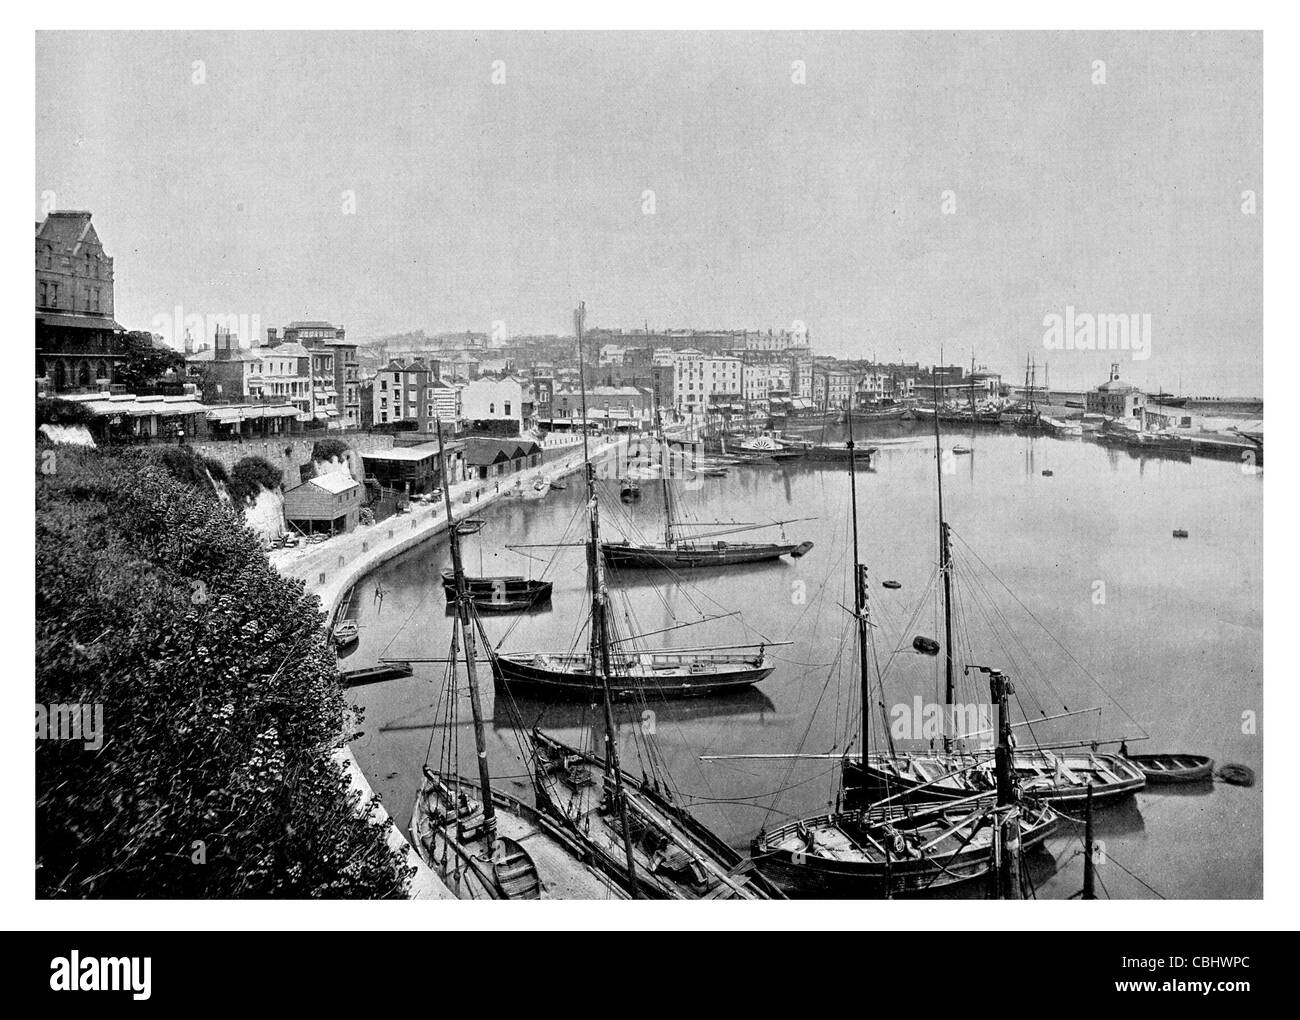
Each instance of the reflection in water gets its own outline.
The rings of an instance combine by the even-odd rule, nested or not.
[[[1151,736],[1132,750],[1200,753],[1262,769],[1261,739],[1241,729],[1243,706],[1257,710],[1262,698],[1262,485],[1231,461],[1134,456],[1089,442],[967,429],[944,434],[944,446],[967,445],[975,451],[944,480],[945,507],[963,564],[976,552],[1001,580],[979,613],[1005,614],[1018,642],[1006,648],[989,640],[979,614],[968,613],[981,662],[1010,668],[1020,697],[1099,712],[1034,727],[1038,740],[1101,739],[1127,730],[1112,698]],[[611,572],[612,608],[623,631],[656,632],[663,646],[698,646],[759,640],[792,642],[773,650],[779,664],[771,677],[739,697],[619,707],[620,731],[630,766],[647,743],[642,710],[653,710],[654,751],[697,816],[735,846],[745,846],[762,825],[834,807],[838,761],[777,759],[700,762],[700,755],[839,754],[857,723],[847,574],[848,477],[843,465],[797,462],[731,469],[725,478],[672,481],[685,515],[694,520],[817,518],[798,527],[815,545],[806,557],[727,570]],[[872,579],[872,619],[886,669],[884,709],[943,697],[940,659],[910,654],[913,636],[941,634],[932,584],[936,556],[933,435],[895,425],[865,440],[878,448],[871,477],[859,486],[863,555]],[[1249,897],[1261,895],[1262,789],[1211,783],[1194,791],[1152,788],[1095,816],[1113,866],[1104,879],[1112,897],[1153,896],[1125,867],[1165,897]],[[555,581],[550,612],[483,618],[490,641],[504,649],[585,647],[587,602],[583,547],[538,550],[534,560],[504,544],[574,541],[583,535],[583,485],[573,484],[538,501],[502,501],[484,513],[490,523],[467,554],[467,567],[481,574],[521,574]],[[449,634],[441,582],[447,547],[436,540],[395,559],[357,586],[362,640],[348,668],[370,665],[380,657],[443,655]],[[352,744],[362,766],[401,824],[433,732],[436,665],[422,665],[414,677],[347,691],[347,700],[367,710],[362,736]],[[1029,866],[1040,898],[1067,898],[1081,887],[1080,827],[1067,826]],[[490,682],[484,692],[493,770],[526,786],[520,742]],[[652,535],[662,531],[662,504],[652,497],[626,507],[612,480],[601,483],[603,515]],[[587,726],[583,706],[520,701],[520,716],[573,741]],[[463,767],[472,769],[471,741],[462,735]],[[387,592],[380,604],[368,596],[378,581]],[[897,591],[874,586],[885,577],[902,583]],[[843,431],[827,429],[826,442],[843,442]],[[1171,529],[1186,528],[1192,538],[1174,541]]]

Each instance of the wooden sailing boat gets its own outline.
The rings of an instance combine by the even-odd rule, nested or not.
[[[684,697],[722,693],[751,686],[771,674],[776,663],[760,642],[723,647],[682,649],[633,647],[633,639],[609,638],[600,649],[593,641],[587,650],[551,651],[491,651],[495,680],[535,696],[588,699],[607,690],[614,699],[632,698],[649,691],[661,697]],[[608,543],[602,543],[599,531],[599,502],[595,485],[595,474],[584,435],[584,453],[591,531],[587,546],[589,583],[595,591],[603,589],[599,549],[612,566],[617,560]],[[579,358],[581,362],[582,316],[581,309],[576,317]],[[591,631],[598,631],[596,607],[593,602]],[[581,389],[585,415],[585,382]]]
[[[588,580],[591,596],[588,660],[603,709],[605,729],[604,757],[576,749],[534,729],[532,736],[535,759],[534,781],[538,808],[582,845],[595,863],[635,895],[653,898],[750,899],[771,897],[777,893],[740,855],[670,799],[667,789],[648,779],[637,780],[622,769],[613,705],[616,694],[612,628],[599,551],[599,503],[593,466],[586,455],[590,539],[587,549]],[[502,690],[499,696],[509,698],[516,681],[499,672]],[[581,344],[582,306],[577,313],[578,337]]]
[[[723,521],[703,526],[718,529],[707,533],[681,537],[681,529],[697,526],[675,520],[672,492],[669,482],[670,470],[660,472],[665,524],[663,542],[605,541],[599,546],[607,563],[613,568],[652,569],[676,569],[731,566],[774,560],[787,555],[800,557],[812,548],[812,542],[784,542],[774,543],[721,541],[722,536],[768,527],[781,526],[794,521],[736,524]],[[664,448],[661,421],[658,426],[661,448]]]
[[[959,801],[918,806],[889,800],[857,810],[833,812],[761,830],[751,845],[755,864],[792,896],[891,897],[937,890],[985,876],[1024,849],[1042,842],[1056,827],[1060,816],[1043,804],[1022,805],[1010,771],[1010,727],[1007,703],[1012,684],[999,672],[989,669],[992,694],[1001,711],[996,795],[978,794]],[[860,562],[857,520],[856,473],[850,463],[850,484],[852,511],[854,604],[862,706],[860,738],[864,763],[867,756],[867,708],[871,704],[866,569]],[[1007,873],[999,875],[1001,895],[1019,896],[1018,864],[1007,862]],[[853,449],[851,419],[849,448]]]
[[[451,754],[442,768],[423,767],[423,781],[414,806],[410,831],[418,855],[456,895],[463,899],[624,898],[620,884],[591,863],[590,852],[565,826],[493,786],[487,756],[476,663],[474,601],[468,590],[462,564],[459,531],[453,519],[450,497],[444,488],[453,565],[457,613],[452,632],[446,703],[453,733],[457,699],[457,664],[463,647],[478,766],[478,781],[458,775]]]
[[[849,804],[868,803],[884,797],[915,795],[926,800],[959,800],[996,787],[993,751],[962,751],[954,749],[954,734],[944,731],[942,752],[922,752],[913,754],[877,753],[843,761],[843,778]],[[1130,795],[1146,785],[1142,771],[1121,754],[1104,754],[1092,749],[1057,749],[1033,746],[1014,751],[1012,768],[1025,794],[1052,803],[1083,801],[1091,790],[1094,803],[1102,803]],[[944,515],[940,426],[935,417],[935,438],[940,570],[944,623],[945,704],[951,709],[955,701],[953,603],[952,587],[953,565],[949,526]]]

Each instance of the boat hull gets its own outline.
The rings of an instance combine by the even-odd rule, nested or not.
[[[515,576],[465,578],[466,591],[475,607],[484,612],[516,612],[549,602],[553,588],[553,582],[527,579]],[[448,603],[454,602],[456,595],[456,586],[448,571],[443,574],[444,593]]]
[[[860,830],[861,812],[844,812],[788,823],[768,832],[761,832],[752,844],[752,854],[760,869],[791,898],[859,898],[911,897],[937,893],[987,876],[993,867],[992,820],[976,830],[953,840],[951,851],[910,858],[874,854],[820,853],[814,848],[818,840]],[[1061,816],[1045,805],[1025,805],[1020,835],[1022,853],[1040,844],[1056,830]],[[896,827],[905,827],[906,821],[901,812],[892,813]],[[949,822],[945,818],[932,827],[940,829]],[[807,839],[812,845],[806,849],[799,846]]]
[[[427,770],[413,809],[409,835],[419,857],[459,899],[626,899],[626,893],[616,881],[595,866],[588,848],[545,814],[494,788],[492,799],[497,825],[497,844],[490,847],[483,834],[465,833],[458,824],[453,801],[455,790],[477,792],[477,782]]]
[[[769,676],[775,668],[774,660],[765,656],[685,656],[647,653],[632,661],[617,663],[610,679],[611,694],[618,700],[649,696],[680,698],[721,694],[750,687]],[[586,656],[496,653],[491,660],[494,680],[510,689],[541,697],[588,700],[603,693],[603,680],[591,671]],[[689,662],[703,662],[704,669],[691,670]]]
[[[1129,755],[1127,759],[1140,769],[1150,784],[1182,784],[1206,781],[1213,777],[1214,760],[1205,756],[1185,754],[1152,754],[1150,755]]]
[[[749,861],[650,782],[621,770],[619,776],[626,797],[636,873],[635,890],[639,897],[653,899],[784,899],[780,890]],[[607,794],[614,788],[614,776],[600,756],[574,748],[536,730],[531,734],[536,762],[536,790],[539,809],[565,828],[586,848],[594,864],[630,891],[634,884],[627,871],[626,852],[618,811],[609,811]]]
[[[668,546],[639,546],[626,542],[619,543],[607,542],[602,544],[602,553],[607,564],[615,568],[666,569],[680,569],[735,565],[770,561],[795,552],[803,543],[766,544],[762,543],[716,543],[709,545],[696,544]]]
[[[925,754],[895,756],[870,755],[865,770],[860,759],[846,759],[842,770],[847,804],[854,806],[890,798],[912,801],[954,800],[997,789],[992,755],[984,752],[978,756],[979,764],[972,768],[972,756]],[[1087,798],[1090,781],[1095,805],[1116,801],[1141,790],[1147,781],[1140,770],[1120,755],[1099,754],[1055,755],[1050,752],[1028,749],[1013,754],[1013,767],[1024,794],[1051,804],[1081,803]]]

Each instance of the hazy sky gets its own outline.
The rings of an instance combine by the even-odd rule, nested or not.
[[[1045,315],[1150,313],[1152,357],[1140,362],[1119,351],[1125,378],[1192,393],[1261,393],[1262,287],[1262,48],[1258,34],[409,34],[39,33],[37,41],[35,218],[48,191],[60,208],[88,208],[116,267],[116,319],[128,328],[146,328],[181,304],[186,313],[258,315],[263,327],[309,317],[344,323],[357,339],[413,329],[565,333],[580,298],[593,325],[780,328],[806,322],[818,352],[936,361],[941,342],[950,361],[978,361],[1017,376],[1027,353],[1048,361],[1054,385],[1104,380],[1111,353],[1043,350]],[[1258,215],[1242,213],[1242,191],[1258,193]],[[494,61],[504,61],[504,82],[494,83]]]

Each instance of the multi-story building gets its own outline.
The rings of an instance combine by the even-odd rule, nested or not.
[[[515,434],[521,432],[527,419],[525,388],[521,380],[510,375],[498,379],[483,377],[464,384],[460,392],[462,418],[471,425],[492,423],[499,426],[505,423],[516,425]]]
[[[117,368],[127,360],[123,328],[114,319],[114,260],[106,254],[91,222],[90,211],[50,212],[35,228],[35,369],[37,379],[56,392],[107,386],[114,380]]]
[[[185,356],[188,379],[197,383],[204,402],[211,404],[225,404],[262,399],[264,380],[262,360],[255,351],[240,348],[237,335],[227,329],[217,325],[212,347]]]
[[[672,385],[671,398],[666,404],[678,412],[704,413],[716,404],[742,399],[744,381],[741,359],[729,356],[709,356],[698,350],[688,348],[671,355]],[[655,388],[660,389],[663,373],[652,373]]]
[[[586,392],[587,419],[611,427],[649,428],[653,425],[654,407],[654,395],[648,389],[632,386],[614,386],[596,385]],[[544,421],[563,424],[567,420],[582,419],[583,395],[579,389],[568,387],[555,391],[551,411]]]
[[[429,364],[417,357],[408,363],[395,359],[378,372],[372,384],[372,419],[375,426],[391,425],[401,422],[414,422],[414,430],[424,433],[436,433],[439,422],[455,431],[463,415],[460,402],[460,388],[439,378],[437,363]]]
[[[752,409],[762,408],[777,393],[788,395],[790,388],[790,368],[788,364],[775,361],[744,364],[742,398],[743,402]]]
[[[360,384],[360,367],[357,355],[358,344],[346,341],[346,327],[322,321],[296,321],[283,328],[283,341],[289,343],[299,343],[312,352],[312,373],[319,381],[317,389],[324,390],[321,401],[327,410],[331,408],[337,412],[331,423],[343,428],[359,428],[362,422]],[[268,331],[268,342],[276,334],[273,329]]]

